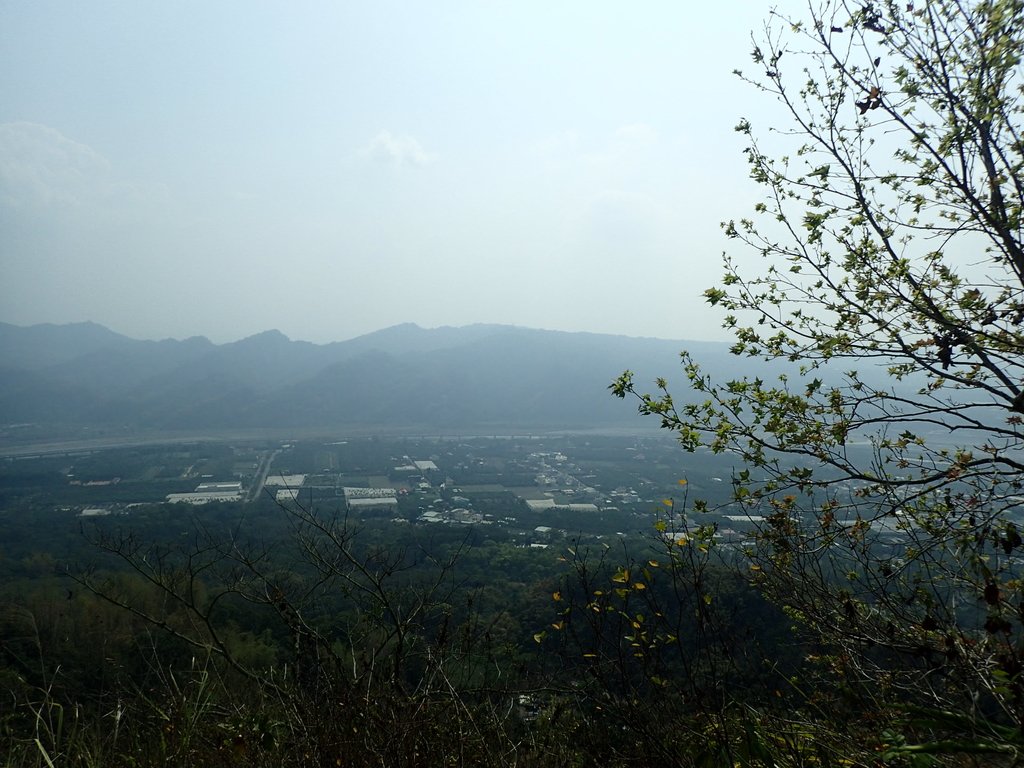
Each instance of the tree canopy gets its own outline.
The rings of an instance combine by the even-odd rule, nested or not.
[[[735,335],[734,354],[786,361],[787,371],[771,381],[753,377],[720,382],[684,352],[682,368],[697,397],[675,400],[666,380],[646,394],[628,371],[611,386],[617,396],[636,395],[642,412],[660,417],[686,449],[736,453],[733,503],[765,519],[747,563],[755,580],[828,648],[836,671],[870,700],[905,712],[947,713],[931,736],[948,751],[1014,750],[1024,723],[1024,596],[1021,583],[1024,380],[1024,257],[1024,139],[1021,134],[1024,3],[1012,0],[932,2],[826,2],[812,5],[805,20],[772,13],[753,45],[753,70],[737,74],[782,105],[787,123],[764,131],[741,119],[751,177],[763,193],[751,213],[722,225],[736,248],[725,255],[723,281],[705,292],[707,303],[725,310],[724,325]]]

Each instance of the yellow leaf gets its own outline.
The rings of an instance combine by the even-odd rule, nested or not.
[[[649,560],[647,564],[651,567],[656,568],[660,567],[660,565],[657,561],[653,560]]]
[[[563,627],[565,626],[564,621],[558,621],[560,622],[553,623],[551,626],[556,630],[560,631],[565,628]]]
[[[662,502],[665,506],[672,507],[674,503],[672,499],[670,498],[666,498],[662,500]]]
[[[533,634],[533,638],[536,643],[541,643],[547,633],[541,632]]]
[[[553,601],[561,601],[562,599],[561,592],[557,591],[552,594],[552,597]]]
[[[655,522],[654,527],[658,532],[664,532],[667,528],[667,523],[663,520],[659,520]]]
[[[645,586],[647,585],[642,582],[635,582],[632,587],[636,590],[644,590],[648,587]]]
[[[686,536],[681,536],[677,539],[676,544],[681,547],[687,546],[688,540]]]
[[[684,486],[689,482],[685,479],[680,479],[677,481],[680,486]]]

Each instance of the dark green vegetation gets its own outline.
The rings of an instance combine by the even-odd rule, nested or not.
[[[675,717],[704,708],[726,684],[773,697],[800,662],[782,618],[733,573],[710,560],[712,528],[684,531],[666,502],[690,485],[717,493],[727,513],[731,462],[708,455],[685,462],[669,439],[589,436],[537,438],[361,439],[306,441],[284,445],[206,443],[36,455],[0,460],[3,694],[12,703],[1,723],[8,765],[120,765],[479,764],[560,764],[584,761],[629,761],[633,754],[676,750]],[[296,501],[276,501],[268,487],[250,503],[160,504],[160,495],[191,490],[199,481],[257,483],[265,472],[306,474]],[[356,484],[395,488],[399,504],[389,510],[348,511],[341,488]],[[742,541],[741,524],[716,515],[723,543]],[[565,505],[530,509],[526,499]]]

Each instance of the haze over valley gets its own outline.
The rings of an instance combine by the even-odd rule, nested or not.
[[[94,323],[21,327],[0,323],[0,420],[3,445],[29,441],[38,437],[111,437],[137,434],[272,429],[330,432],[339,428],[411,433],[438,432],[488,433],[601,428],[648,430],[655,426],[639,418],[633,406],[611,397],[607,387],[625,368],[635,370],[641,380],[652,382],[658,374],[683,379],[676,355],[685,347],[725,373],[739,373],[742,363],[726,353],[728,345],[536,330],[511,326],[479,325],[425,329],[409,323],[344,341],[320,345],[292,340],[273,330],[231,343],[214,344],[202,336],[183,340],[141,341],[122,336]]]

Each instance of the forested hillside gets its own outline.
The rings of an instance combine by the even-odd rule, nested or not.
[[[0,423],[31,424],[36,430],[70,434],[85,427],[151,430],[366,427],[440,431],[581,428],[640,425],[634,414],[607,398],[607,385],[626,366],[653,373],[679,352],[683,342],[534,330],[507,326],[474,326],[425,330],[409,323],[347,341],[324,345],[292,341],[274,330],[229,344],[215,345],[203,338],[154,342],[132,340],[91,324],[21,328],[0,324],[0,355],[5,373],[0,378]],[[727,371],[737,371],[724,345],[696,344]]]

